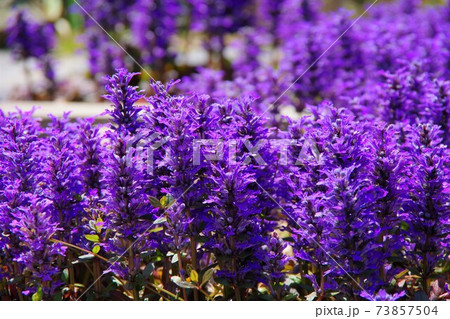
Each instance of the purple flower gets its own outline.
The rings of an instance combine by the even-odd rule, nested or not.
[[[422,278],[425,291],[427,291],[428,280],[433,273],[438,261],[447,258],[449,251],[446,242],[450,233],[449,220],[450,216],[449,189],[449,175],[448,148],[443,145],[438,127],[430,125],[420,125],[411,128],[408,138],[408,150],[410,158],[410,179],[408,183],[409,197],[404,214],[408,227],[406,233],[410,240],[406,251],[406,255],[412,267],[417,270]]]
[[[205,203],[211,205],[211,220],[206,224],[205,233],[208,239],[205,245],[206,250],[213,253],[221,269],[217,273],[218,278],[221,278],[235,289],[235,298],[240,300],[240,290],[245,284],[254,286],[256,282],[255,278],[261,270],[260,264],[255,258],[263,243],[263,233],[259,225],[258,217],[259,211],[255,209],[256,193],[251,186],[254,182],[254,177],[246,172],[244,167],[237,166],[230,168],[226,168],[218,166],[213,166],[213,171],[210,177],[211,185],[210,192]]]
[[[403,291],[399,293],[390,294],[385,291],[386,290],[381,289],[373,296],[368,294],[365,291],[361,292],[360,296],[364,298],[369,300],[382,301],[395,301],[405,296],[407,292]]]
[[[288,183],[291,199],[288,208],[296,222],[289,226],[294,236],[295,242],[294,246],[297,258],[317,265],[320,271],[321,285],[330,284],[335,280],[340,284],[340,291],[345,291],[348,295],[357,294],[360,288],[343,272],[342,268],[354,278],[364,277],[368,282],[360,281],[363,286],[378,284],[376,270],[383,260],[376,250],[378,246],[375,240],[379,231],[374,214],[375,210],[374,203],[385,196],[385,192],[371,183],[369,173],[372,168],[373,159],[368,149],[369,134],[368,124],[355,122],[352,116],[343,110],[331,107],[324,110],[328,115],[315,114],[315,122],[302,124],[307,133],[300,140],[302,149],[299,158],[302,166],[297,170],[288,171],[289,177]],[[298,135],[294,129],[291,134]]]
[[[48,91],[52,97],[56,91],[55,72],[53,66],[53,61],[50,55],[55,45],[55,30],[53,25],[49,23],[40,24],[34,21],[33,20],[26,11],[19,11],[10,21],[6,31],[8,35],[7,40],[7,45],[11,48],[13,56],[16,60],[26,60],[30,58],[34,58],[38,59],[38,63],[43,72],[45,77],[48,81],[47,86]]]
[[[82,189],[80,173],[76,151],[77,145],[73,143],[75,135],[75,127],[70,123],[67,115],[60,119],[51,116],[51,123],[47,129],[46,133],[50,136],[48,140],[45,167],[43,171],[43,196],[50,201],[48,208],[54,219],[66,232],[64,236],[66,240],[73,235],[77,230],[72,228],[80,223],[81,217],[79,213],[81,211],[80,198]]]
[[[138,91],[138,87],[131,86],[130,83],[133,77],[139,73],[128,73],[128,71],[124,69],[118,69],[116,74],[106,78],[108,83],[105,87],[107,94],[103,96],[109,100],[114,108],[112,111],[108,110],[105,112],[111,116],[113,121],[117,125],[116,130],[129,132],[130,134],[134,134],[140,126],[138,118],[141,108],[134,104],[143,97],[142,91]]]
[[[232,33],[237,31],[241,27],[249,22],[251,18],[249,8],[251,1],[222,0],[213,2],[209,0],[189,0],[189,2],[192,7],[192,26],[194,30],[210,32],[212,36],[221,36],[227,33]]]
[[[310,103],[319,97],[326,98],[326,90],[332,82],[333,71],[331,69],[331,61],[326,57],[318,59],[327,48],[325,39],[330,39],[329,26],[322,24],[309,26],[302,31],[303,34],[298,34],[294,37],[290,37],[283,46],[283,50],[285,57],[280,63],[280,69],[288,77],[290,83],[294,83],[301,74],[305,73],[294,85],[293,90],[294,96],[299,100],[295,105],[299,112],[305,107],[305,103]]]
[[[29,207],[32,198],[40,192],[40,183],[42,180],[42,171],[44,158],[41,152],[42,144],[38,137],[42,132],[40,125],[36,120],[32,118],[32,112],[19,112],[10,114],[2,119],[3,123],[0,133],[0,147],[2,151],[0,155],[0,181],[2,188],[0,191],[0,242],[3,256],[5,264],[9,266],[15,256],[22,252],[23,248],[18,237],[11,230],[11,224],[15,219],[14,215],[17,210],[23,207]]]
[[[82,37],[82,40],[85,44],[89,54],[88,61],[91,75],[95,77],[96,81],[102,86],[106,83],[104,78],[106,75],[113,74],[118,69],[126,67],[125,58],[126,55],[123,50],[114,43],[110,39],[104,32],[95,25],[94,27],[88,28]]]
[[[387,259],[402,246],[402,239],[398,235],[401,218],[401,214],[407,195],[407,190],[404,185],[407,181],[407,177],[405,173],[405,169],[407,162],[397,143],[397,138],[398,132],[390,125],[380,124],[380,127],[374,127],[374,135],[370,141],[371,147],[376,154],[372,175],[371,177],[374,187],[383,193],[383,196],[378,199],[375,204],[375,217],[380,229],[379,241],[383,243],[382,252]]]
[[[268,281],[272,291],[271,292],[279,301],[282,296],[283,283],[285,279],[285,267],[288,262],[291,259],[285,255],[283,251],[286,249],[287,245],[283,240],[278,237],[277,233],[273,233],[272,236],[267,237],[261,253],[262,269],[267,281]]]
[[[130,14],[131,28],[136,41],[136,47],[140,49],[143,62],[157,68],[162,72],[166,61],[171,58],[171,54],[168,52],[171,38],[174,35],[177,28],[177,17],[180,13],[180,4],[177,0],[161,1],[153,1],[139,0],[133,8]]]
[[[8,36],[7,43],[13,51],[14,57],[19,60],[24,60],[28,58],[41,58],[49,54],[52,49],[53,49],[55,40],[54,29],[51,24],[44,24],[40,25],[32,20],[25,11],[19,11],[11,20],[7,32]]]
[[[251,23],[252,18],[251,9],[252,1],[248,0],[214,0],[188,0],[191,10],[191,14],[190,18],[192,30],[207,33],[208,39],[204,44],[210,55],[210,59],[214,59],[213,53],[219,56],[220,64],[225,68],[225,59],[223,53],[225,46],[225,37],[227,34],[234,33],[243,27]]]
[[[81,147],[81,151],[78,155],[80,170],[83,180],[84,193],[87,194],[92,191],[96,191],[96,197],[101,198],[102,196],[102,191],[103,187],[101,183],[102,173],[103,159],[101,156],[103,152],[103,147],[101,143],[102,136],[99,127],[94,125],[94,119],[87,119],[82,121],[80,120],[77,128],[79,132],[78,141]]]
[[[48,207],[48,202],[32,198],[27,206],[15,210],[13,214],[14,219],[11,224],[12,231],[19,239],[24,248],[18,255],[16,255],[14,260],[22,265],[26,271],[31,272],[31,277],[27,283],[32,291],[36,291],[37,287],[42,286],[45,296],[51,297],[51,295],[58,284],[56,277],[62,270],[56,265],[56,259],[60,256],[64,257],[66,248],[60,244],[51,242],[51,238],[54,238],[60,229],[57,223],[52,222],[52,214]]]
[[[81,13],[86,16],[85,24],[89,27],[98,27],[97,23],[107,30],[112,31],[116,28],[128,23],[128,17],[127,13],[134,5],[138,0],[121,0],[104,2],[97,0],[87,2],[83,3],[84,11],[74,5],[75,10]],[[92,20],[88,15],[87,17],[87,13],[93,17]]]

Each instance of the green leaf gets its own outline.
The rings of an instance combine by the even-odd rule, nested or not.
[[[32,301],[39,301],[43,300],[43,292],[42,287],[39,287],[37,291],[32,296]]]
[[[168,205],[166,206],[170,207],[175,201],[175,199],[171,194],[167,194],[168,201]]]
[[[204,274],[202,278],[202,282],[200,286],[202,286],[208,282],[212,277],[215,271],[214,268],[210,268],[212,269],[208,269]]]
[[[229,286],[230,284],[230,282],[225,278],[221,277],[219,278],[215,278],[215,281],[220,284],[225,286]]]
[[[162,197],[160,201],[160,205],[161,204],[163,208],[167,208],[171,206],[173,204],[174,200],[173,196],[169,194],[166,194],[168,195]]]
[[[267,301],[273,301],[275,300],[273,296],[269,294],[267,294],[259,296],[260,299],[258,300]]]
[[[188,275],[189,277],[191,272],[193,269],[194,269],[192,265],[191,264],[187,264],[185,268],[185,270]]]
[[[59,292],[55,292],[53,296],[53,301],[62,301],[63,298],[62,293],[58,291]]]
[[[79,259],[82,260],[86,260],[93,259],[95,256],[91,254],[87,254],[79,256]]]
[[[191,281],[197,283],[198,281],[199,280],[197,271],[193,270],[192,270],[190,274],[190,277]]]
[[[297,300],[297,298],[296,294],[290,293],[291,294],[287,294],[283,299],[283,300],[288,301],[293,301]]]
[[[68,283],[69,281],[69,273],[67,268],[63,270],[61,274],[61,278],[64,282]]]
[[[166,196],[163,196],[160,200],[160,205],[161,203],[162,207],[166,207],[167,206],[168,200]]]
[[[140,290],[141,290],[143,285],[145,284],[145,280],[143,275],[141,273],[137,273],[139,274],[136,274],[134,279],[136,283],[137,289]]]
[[[400,228],[405,231],[409,230],[409,226],[405,221],[401,221],[400,224]]]
[[[176,285],[182,288],[187,288],[189,289],[196,288],[196,286],[194,284],[184,281],[179,277],[177,276],[173,276],[171,279]]]
[[[99,242],[99,236],[97,235],[85,235],[85,238],[88,240],[96,243]]]
[[[410,270],[406,269],[396,275],[395,276],[396,279],[400,279],[401,278],[410,272],[408,271]]]
[[[94,254],[98,254],[101,248],[101,247],[97,245],[93,247],[92,251]]]
[[[164,216],[162,216],[155,220],[153,224],[155,224],[156,225],[165,223],[167,220]]]
[[[152,196],[148,196],[148,200],[149,199],[151,205],[158,208],[163,208],[163,207],[158,199]]]
[[[162,227],[158,227],[156,228],[152,229],[148,232],[150,233],[153,233],[161,231],[165,228]]]
[[[154,269],[154,267],[153,263],[149,262],[151,263],[147,264],[143,271],[143,275],[145,278],[149,278],[152,274]]]

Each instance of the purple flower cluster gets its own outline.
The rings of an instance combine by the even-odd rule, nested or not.
[[[171,40],[178,28],[177,18],[183,12],[181,3],[175,0],[161,1],[134,0],[130,1],[110,1],[106,3],[96,0],[82,3],[83,10],[74,5],[74,9],[84,15],[85,26],[86,30],[82,37],[89,54],[89,63],[91,74],[96,77],[97,82],[104,84],[104,76],[114,73],[115,68],[133,67],[134,61],[130,60],[125,52],[132,52],[132,56],[145,65],[151,66],[156,72],[163,73],[166,63],[173,60],[169,48],[171,44]],[[129,29],[133,37],[122,36],[125,29]],[[115,41],[120,42],[119,47]]]
[[[294,107],[299,111],[304,110],[307,104],[316,104],[330,98],[336,105],[347,108],[350,104],[356,116],[373,117],[383,114],[384,120],[390,122],[406,119],[412,123],[418,119],[441,126],[444,132],[448,131],[447,79],[448,75],[448,12],[445,6],[413,6],[406,2],[378,3],[356,22],[351,12],[342,9],[329,12],[320,11],[320,2],[313,1],[287,0],[282,1],[257,1],[257,16],[265,17],[243,27],[235,33],[236,40],[229,46],[238,52],[229,58],[231,69],[226,68],[221,71],[199,68],[198,73],[187,77],[187,83],[182,89],[187,92],[194,86],[198,91],[219,99],[234,97],[252,93],[260,97],[261,110],[265,112],[270,106],[270,112],[278,124],[284,110]],[[292,83],[293,87],[280,99],[276,100]],[[448,140],[448,134],[444,133],[444,141]]]
[[[177,32],[177,17],[180,13],[181,9],[181,4],[175,0],[168,1],[137,1],[130,14],[131,26],[130,28],[135,37],[136,43],[136,47],[140,50],[142,62],[147,65],[151,65],[158,70],[163,71],[165,63],[173,59],[169,50],[171,37]]]
[[[31,58],[36,59],[44,75],[48,82],[48,90],[53,94],[56,88],[55,75],[51,53],[55,45],[55,30],[53,24],[49,23],[40,23],[33,20],[27,11],[18,11],[10,20],[6,31],[7,37],[7,45],[12,51],[12,55],[15,60],[22,61],[26,61]],[[27,78],[30,75],[26,74]]]
[[[405,218],[408,225],[407,233],[411,239],[406,254],[410,256],[410,249],[415,252],[410,261],[422,278],[426,287],[428,287],[430,278],[439,260],[448,256],[448,239],[450,234],[449,225],[450,213],[449,190],[449,156],[448,147],[443,146],[438,127],[427,124],[423,124],[414,127],[408,136],[406,147],[410,149],[412,169],[414,172],[410,177],[408,200],[405,209]]]
[[[440,127],[430,124],[411,124],[410,120],[385,122],[382,113],[376,121],[356,117],[351,111],[325,103],[308,108],[309,114],[297,120],[288,119],[285,129],[267,129],[272,120],[257,115],[258,104],[252,96],[216,102],[206,95],[170,95],[175,83],[151,82],[155,95],[147,97],[130,83],[136,74],[120,69],[107,79],[106,98],[112,103],[110,126],[99,127],[90,120],[71,123],[67,117],[53,119],[44,127],[28,113],[1,114],[2,136],[0,211],[3,277],[14,282],[20,293],[8,291],[9,298],[27,298],[27,294],[43,292],[46,299],[57,290],[68,291],[79,280],[85,280],[83,266],[92,263],[91,279],[96,287],[86,293],[89,298],[100,298],[120,286],[129,298],[140,299],[144,292],[154,297],[154,280],[167,289],[180,289],[182,298],[197,300],[212,298],[205,290],[219,284],[224,289],[213,298],[237,300],[311,298],[295,280],[309,282],[318,299],[381,299],[414,296],[391,283],[404,271],[419,275],[418,287],[428,294],[439,265],[449,257],[449,178],[448,147],[443,141]],[[101,278],[102,269],[111,274]],[[162,275],[151,274],[157,267]]]
[[[53,49],[55,40],[54,29],[52,25],[48,23],[41,24],[32,20],[26,11],[20,11],[12,18],[7,31],[8,37],[7,42],[13,52],[14,57],[18,60],[24,60],[28,58],[41,58],[49,54],[52,49]]]

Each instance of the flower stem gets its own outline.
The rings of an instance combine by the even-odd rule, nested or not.
[[[191,234],[190,238],[191,258],[191,259],[193,270],[197,271],[197,247],[195,239],[193,235],[193,230],[192,223],[189,223],[189,229]],[[194,289],[194,300],[198,302],[199,298],[198,291]],[[186,213],[189,219],[191,219],[191,216],[190,209],[186,209]]]

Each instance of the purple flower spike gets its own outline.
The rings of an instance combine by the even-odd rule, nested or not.
[[[138,118],[141,108],[134,104],[143,97],[143,92],[138,90],[139,87],[131,86],[130,83],[134,76],[138,75],[140,73],[130,73],[125,69],[118,69],[116,74],[105,79],[109,82],[108,83],[105,88],[107,93],[104,97],[111,102],[114,108],[112,111],[108,110],[105,112],[111,116],[113,121],[116,124],[118,132],[124,130],[131,134],[135,134],[140,125]]]
[[[22,252],[16,256],[15,261],[21,263],[27,271],[31,271],[31,279],[28,284],[35,284],[29,288],[34,291],[40,286],[42,287],[46,296],[50,297],[58,283],[55,277],[61,270],[56,263],[56,259],[60,256],[64,257],[66,248],[60,244],[51,242],[51,239],[57,236],[57,232],[61,230],[56,222],[52,222],[52,215],[47,201],[41,201],[33,197],[30,201],[30,205],[16,210],[13,214],[15,219],[11,224],[13,233],[19,238],[24,248]]]

